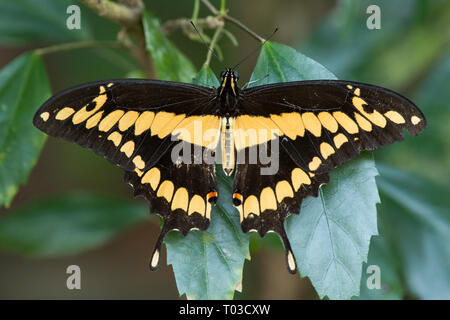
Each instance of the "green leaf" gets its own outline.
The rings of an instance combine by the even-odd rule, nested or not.
[[[362,264],[367,258],[371,236],[377,234],[376,209],[376,203],[380,202],[374,177],[378,174],[371,154],[366,154],[355,160],[351,161],[331,173],[331,182],[320,189],[319,198],[308,198],[304,201],[300,215],[289,217],[286,222],[287,234],[291,242],[294,253],[298,262],[301,275],[309,277],[321,298],[327,296],[331,299],[348,299],[359,294]]]
[[[392,248],[383,236],[373,236],[371,241],[368,259],[367,263],[364,263],[362,269],[363,277],[361,278],[360,291],[360,296],[354,298],[358,300],[395,300],[402,299],[404,295],[404,289],[401,277],[401,270]],[[378,276],[374,273],[380,271],[380,288],[374,288],[368,285],[368,281],[372,286],[374,281],[371,277]],[[370,268],[378,267],[379,269],[375,271]]]
[[[288,46],[273,42],[266,42],[263,47],[254,70],[251,76],[249,87],[262,85],[263,84],[293,81],[320,79],[338,79],[331,72],[317,62]]]
[[[412,295],[422,299],[450,299],[450,293],[450,200],[448,193],[448,189],[431,181],[410,173],[384,166],[380,166],[381,176],[377,179],[382,200],[381,215],[383,228],[401,266],[404,280],[409,291]]]
[[[48,80],[43,63],[40,57],[34,54],[25,54],[15,59],[0,71],[0,206],[9,205],[18,189],[19,185],[25,182],[31,169],[35,165],[46,136],[33,126],[32,121],[34,114],[39,107],[51,94]]]
[[[133,202],[119,200],[115,198],[92,194],[74,194],[40,201],[26,206],[15,211],[10,211],[4,218],[0,219],[0,250],[35,256],[56,256],[73,254],[102,245],[125,229],[148,218],[147,211],[144,206]]]
[[[4,0],[0,0],[0,43],[8,45],[28,45],[32,42],[52,42],[65,42],[90,38],[90,29],[87,16],[88,9],[81,10],[81,30],[69,30],[66,25],[66,20],[69,16],[66,12],[67,8],[74,3],[68,0],[41,0],[37,1],[33,0],[18,0],[14,1]]]
[[[191,231],[185,238],[178,232],[172,231],[166,236],[165,240],[167,251],[167,262],[173,266],[177,285],[180,295],[185,293],[188,299],[232,299],[234,294],[235,290],[241,290],[244,259],[249,259],[249,236],[242,232],[239,219],[239,215],[229,200],[231,196],[232,180],[224,175],[221,167],[217,166],[216,170],[220,199],[216,206],[212,208],[211,217],[211,223],[207,231]],[[212,86],[218,86],[218,81],[213,72],[207,67],[203,67],[196,77],[197,83]]]
[[[216,88],[220,85],[220,83],[213,71],[208,67],[204,66],[199,72],[192,82],[199,85]]]
[[[416,137],[407,136],[404,143],[395,146],[395,152],[389,148],[384,149],[377,153],[377,159],[395,166],[420,173],[438,182],[449,185],[450,177],[450,127],[448,124],[450,121],[450,108],[448,108],[448,102],[450,99],[450,74],[450,49],[442,56],[433,68],[430,69],[428,77],[424,78],[413,99],[424,113],[429,124],[425,131]],[[434,168],[432,170],[423,170],[424,167]]]
[[[158,19],[148,11],[145,11],[143,15],[143,24],[146,42],[146,48],[150,51],[157,73],[159,79],[166,80],[184,82],[191,82],[196,72],[192,64],[170,41],[162,32]]]
[[[377,234],[376,205],[379,200],[375,179],[377,172],[373,159],[370,155],[366,154],[331,172],[331,183],[321,188],[317,198],[307,198],[302,205],[301,214],[288,217],[286,221],[286,231],[296,258],[301,275],[310,278],[320,297],[327,296],[332,299],[348,299],[355,295],[359,295],[362,263],[367,260],[370,239],[372,235]],[[287,46],[272,42],[268,42],[264,45],[251,80],[255,86],[266,83],[312,79],[337,79],[334,75],[318,63]]]

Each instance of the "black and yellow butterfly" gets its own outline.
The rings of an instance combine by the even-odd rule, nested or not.
[[[214,161],[206,161],[206,155],[215,156],[216,148],[221,155],[223,171],[229,176],[235,172],[231,201],[239,211],[242,230],[246,232],[254,230],[263,236],[270,231],[278,232],[284,243],[289,272],[296,273],[296,263],[282,223],[289,214],[299,214],[301,203],[308,196],[317,196],[320,185],[329,182],[329,171],[356,156],[363,150],[371,150],[403,139],[403,129],[407,129],[411,135],[416,135],[426,127],[426,121],[421,111],[408,99],[392,91],[376,86],[355,82],[332,80],[299,81],[264,85],[240,90],[237,85],[238,74],[230,68],[221,73],[221,85],[216,89],[191,84],[151,80],[125,79],[88,83],[63,91],[45,102],[33,118],[35,126],[50,135],[72,141],[91,149],[125,170],[125,180],[135,189],[135,195],[141,195],[148,200],[152,211],[163,218],[163,226],[150,262],[151,269],[158,267],[162,241],[169,230],[178,229],[184,236],[192,229],[206,230],[209,226],[211,207],[219,198]],[[260,156],[260,149],[267,154],[276,151],[278,164],[276,170],[267,175],[261,172],[273,165]]]

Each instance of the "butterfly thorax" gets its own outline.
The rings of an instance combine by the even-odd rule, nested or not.
[[[238,104],[239,100],[239,92],[240,90],[237,85],[237,81],[239,77],[238,73],[229,68],[221,73],[221,85],[218,87],[217,92],[219,104],[219,111],[221,115],[226,117],[233,116],[236,114]]]

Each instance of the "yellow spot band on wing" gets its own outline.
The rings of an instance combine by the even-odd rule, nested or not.
[[[418,117],[414,115],[414,116],[411,117],[411,122],[413,125],[417,125],[420,121],[421,123],[421,119]]]
[[[385,113],[384,114],[388,119],[397,124],[404,124],[405,122],[405,120],[401,114],[395,111],[389,111]]]
[[[157,113],[152,123],[151,128],[151,136],[157,135],[159,138],[163,138],[170,134],[185,117],[185,114],[181,114],[177,115],[173,113],[170,113],[162,111]]]
[[[87,120],[86,125],[86,129],[90,129],[96,126],[98,126],[97,125],[101,119],[104,111],[102,110],[91,117]]]
[[[45,122],[48,120],[50,115],[49,112],[44,112],[40,114],[40,116],[43,120]]]
[[[367,103],[361,98],[357,96],[356,96],[352,98],[352,102],[354,106],[359,112],[373,123],[378,126],[383,128],[385,127],[387,122],[384,116],[374,109],[372,113],[366,112],[364,109],[363,105],[367,105]]]
[[[170,203],[171,200],[173,195],[174,189],[174,185],[171,181],[167,180],[166,180],[162,182],[158,189],[157,193],[157,197],[162,197],[164,198]]]
[[[329,131],[333,133],[337,132],[338,128],[338,124],[335,118],[328,112],[320,112],[318,115],[318,119],[319,119],[323,127],[325,128]]]
[[[252,214],[259,215],[260,213],[259,203],[257,198],[255,195],[251,195],[245,199],[244,204],[244,215],[243,213],[244,218],[247,218],[249,214]]]
[[[299,168],[296,168],[292,170],[291,175],[291,180],[295,191],[297,192],[302,184],[309,185],[311,184],[311,182],[310,178],[303,170]]]
[[[135,123],[135,135],[137,136],[141,134],[145,131],[149,130],[152,124],[155,115],[154,112],[148,111],[143,111],[138,118]]]
[[[74,109],[67,107],[65,107],[56,114],[55,119],[58,120],[65,120],[72,115],[75,111]]]
[[[314,157],[311,161],[308,166],[310,170],[314,171],[314,170],[318,169],[318,168],[322,162],[320,158],[318,157]]]
[[[242,115],[237,117],[234,123],[234,132],[235,146],[237,150],[239,150],[259,144],[267,142],[279,136],[283,135],[282,131],[279,127],[272,119],[267,117],[259,116]]]
[[[183,119],[176,127],[172,132],[172,136],[178,136],[178,139],[197,145],[207,147],[214,150],[216,147],[219,140],[220,132],[220,119],[218,116],[208,115],[203,116],[190,116]]]
[[[306,112],[302,114],[302,116],[303,122],[306,129],[311,132],[314,136],[319,137],[321,136],[321,123],[314,113],[310,112]]]
[[[145,165],[145,163],[142,159],[140,155],[138,155],[133,158],[133,162],[138,169],[144,169]]]
[[[161,178],[161,174],[159,169],[155,167],[145,173],[141,180],[141,182],[142,184],[149,183],[151,187],[154,191],[156,190],[159,184]]]
[[[339,111],[336,111],[332,113],[334,117],[338,122],[348,133],[352,134],[356,134],[359,130],[357,125],[348,115],[343,112]]]
[[[142,177],[143,173],[144,172],[138,169],[136,167],[135,170],[134,170],[139,177]]]
[[[188,192],[186,188],[182,187],[178,188],[173,197],[171,208],[172,212],[173,211],[177,209],[183,209],[186,213],[188,209],[189,199]]]
[[[205,214],[205,200],[199,195],[194,195],[190,201],[189,206],[188,215],[190,215],[196,212],[202,215],[203,217]]]
[[[372,131],[372,126],[371,122],[370,122],[360,114],[358,112],[354,112],[354,114],[357,124],[358,122],[359,127],[361,127],[364,131],[368,132]]]
[[[101,131],[106,132],[110,130],[119,120],[122,116],[123,116],[124,112],[123,110],[115,110],[104,117],[104,118],[100,123],[98,128],[100,132]]]
[[[323,158],[326,159],[331,155],[335,153],[335,151],[333,147],[329,144],[325,142],[322,142],[320,146],[320,151],[322,155]]]
[[[130,140],[123,144],[121,148],[120,149],[121,152],[125,153],[125,154],[128,158],[132,155],[134,151],[135,145],[134,141]]]
[[[276,185],[275,191],[276,193],[276,197],[278,202],[281,203],[284,198],[292,198],[294,197],[294,193],[291,186],[289,182],[285,180],[281,181],[279,181]]]
[[[276,210],[277,208],[277,204],[275,196],[273,189],[269,187],[266,187],[261,191],[260,198],[261,212],[263,212],[270,209],[272,210]]]
[[[348,140],[346,136],[344,134],[340,133],[333,138],[334,143],[336,147],[336,148],[340,148],[344,143],[348,142]]]
[[[274,114],[270,116],[271,118],[276,124],[279,128],[282,128],[284,134],[290,138],[290,139],[295,140],[297,136],[303,137],[305,130],[302,118],[300,114],[296,112],[290,113],[282,113],[279,115],[274,115]]]
[[[111,140],[114,144],[116,147],[120,145],[122,139],[122,135],[119,132],[115,131],[108,136],[107,140]]]
[[[94,109],[87,111],[87,106],[90,104],[88,104],[81,109],[77,111],[74,115],[72,119],[73,124],[78,124],[85,121],[88,118],[100,109],[104,104],[107,100],[107,96],[106,94],[102,94],[93,99],[93,101],[91,101],[95,103]]]
[[[119,121],[118,126],[118,127],[120,131],[124,131],[128,129],[134,124],[137,119],[139,115],[140,114],[136,111],[127,111],[121,118]]]

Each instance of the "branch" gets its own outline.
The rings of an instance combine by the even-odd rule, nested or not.
[[[85,41],[83,42],[79,42],[65,43],[46,47],[42,48],[35,49],[34,52],[39,55],[44,55],[62,51],[73,50],[73,49],[94,48],[110,47],[117,48],[124,48],[124,45],[119,42],[115,41]]]
[[[130,53],[139,63],[146,76],[150,77],[153,69],[149,53],[146,49],[145,44],[145,36],[141,21],[142,14],[144,7],[142,0],[120,0],[120,3],[113,2],[109,0],[79,0],[92,9],[100,15],[110,20],[121,24],[123,28],[118,36],[118,40],[127,48]],[[136,41],[132,42],[131,38],[132,38]]]
[[[123,4],[116,3],[109,0],[79,0],[83,3],[95,11],[101,16],[125,26],[134,26],[138,23],[140,23],[141,16],[144,6],[141,0],[127,1],[127,5]]]
[[[162,29],[165,34],[170,34],[174,29],[181,28],[184,32],[188,32],[193,30],[191,24],[191,19],[185,18],[179,18],[172,20],[168,20],[162,25]],[[205,27],[209,29],[216,29],[219,27],[223,26],[223,21],[219,17],[213,16],[208,16],[205,18],[198,18],[194,21],[195,25],[201,28]]]
[[[238,20],[230,16],[228,16],[226,12],[222,12],[217,9],[207,0],[202,0],[202,2],[214,15],[230,22],[234,24],[249,34],[262,43],[263,43],[267,40],[257,34],[248,27]]]

